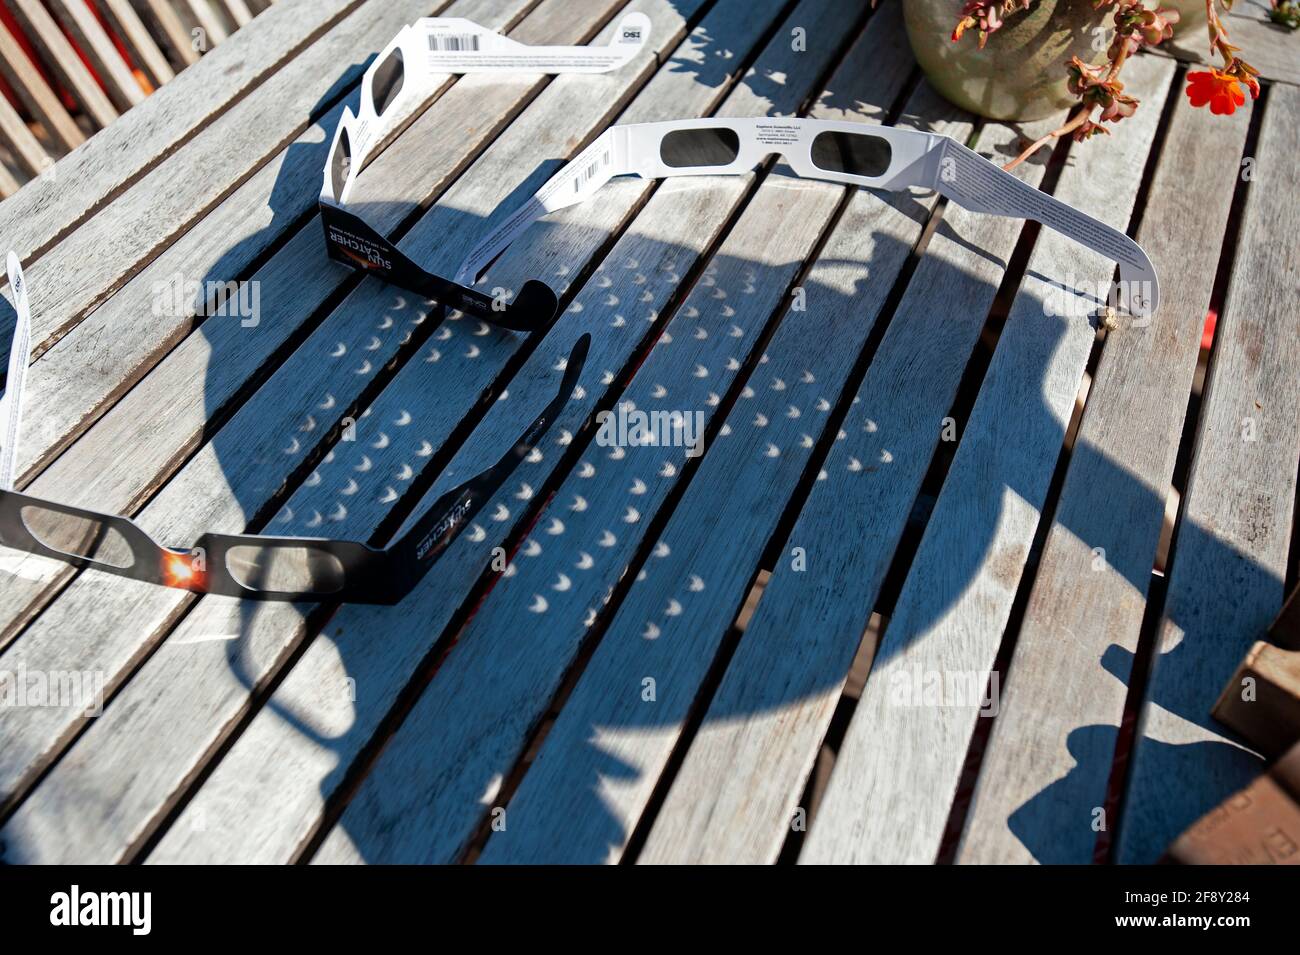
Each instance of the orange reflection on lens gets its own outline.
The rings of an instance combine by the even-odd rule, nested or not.
[[[164,556],[162,569],[164,580],[167,586],[191,589],[201,589],[203,585],[203,573],[195,567],[188,555],[176,554],[168,554]]]

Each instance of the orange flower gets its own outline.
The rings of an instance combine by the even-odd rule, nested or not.
[[[1201,107],[1208,104],[1212,113],[1218,115],[1231,115],[1237,107],[1244,105],[1246,98],[1237,77],[1218,70],[1213,69],[1208,71],[1192,72],[1188,74],[1186,92],[1193,107]]]

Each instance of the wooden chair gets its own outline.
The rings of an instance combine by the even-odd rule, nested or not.
[[[0,198],[14,194],[24,183],[47,172],[58,159],[139,102],[271,4],[275,0],[0,0]]]

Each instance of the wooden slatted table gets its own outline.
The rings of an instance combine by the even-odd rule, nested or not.
[[[1178,60],[1142,55],[1125,74],[1146,105],[1108,141],[1039,155],[1015,174],[1137,237],[1159,266],[1165,298],[1156,321],[1109,328],[1060,308],[1111,279],[1113,264],[1022,221],[971,214],[928,193],[883,195],[795,178],[778,163],[741,177],[614,181],[593,200],[542,221],[488,270],[485,289],[541,278],[562,295],[559,319],[531,337],[491,329],[326,261],[315,204],[329,138],[369,59],[403,24],[430,13],[466,16],[530,44],[604,42],[623,0],[285,0],[0,206],[0,232],[25,260],[36,325],[19,469],[28,493],[131,515],[159,539],[181,544],[210,529],[388,540],[437,496],[496,459],[554,390],[563,357],[584,332],[593,342],[577,391],[550,432],[415,591],[399,606],[258,604],[158,588],[9,551],[0,553],[0,669],[8,679],[81,675],[102,689],[102,712],[69,705],[9,706],[0,717],[0,839],[5,862],[1154,861],[1179,831],[1263,766],[1208,715],[1220,688],[1296,582],[1295,485],[1300,451],[1300,209],[1294,180],[1300,113],[1296,76],[1268,75],[1262,100],[1228,119],[1188,107]],[[608,124],[694,116],[808,115],[943,131],[1001,162],[1058,118],[1022,129],[965,115],[932,93],[910,58],[896,2],[854,13],[833,0],[632,0],[654,24],[647,49],[610,75],[447,77],[356,186],[369,221],[430,268],[442,272]],[[704,449],[610,446],[597,437],[597,412],[698,411]],[[205,281],[257,283],[256,321],[177,308],[168,289]],[[1219,315],[1208,357],[1200,341],[1208,309]]]

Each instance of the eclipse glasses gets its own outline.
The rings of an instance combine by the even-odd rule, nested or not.
[[[1147,254],[1129,236],[1027,184],[948,136],[903,128],[797,118],[687,119],[682,121],[611,126],[470,252],[458,270],[457,281],[471,282],[530,225],[550,212],[588,200],[616,175],[635,175],[644,178],[740,174],[750,171],[770,155],[779,154],[799,177],[894,191],[915,187],[933,190],[970,211],[1035,220],[1119,264],[1119,304],[1132,316],[1153,316],[1159,304],[1159,279]]]
[[[204,534],[187,550],[159,545],[131,519],[30,496],[13,490],[22,396],[30,352],[30,310],[27,286],[17,256],[10,252],[7,264],[17,318],[10,354],[6,389],[0,408],[0,544],[82,568],[90,567],[134,580],[192,591],[258,600],[307,601],[335,600],[359,603],[390,604],[399,602],[422,578],[542,438],[573,393],[589,349],[590,335],[582,335],[569,354],[561,381],[553,399],[493,466],[440,496],[399,540],[381,550],[357,541],[247,534]]]

